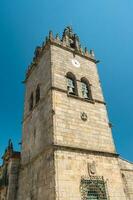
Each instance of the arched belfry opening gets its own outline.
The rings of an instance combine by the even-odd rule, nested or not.
[[[82,79],[81,77],[81,85],[82,97],[86,99],[92,100],[92,97],[91,86],[87,78],[83,77]]]
[[[66,74],[67,82],[67,88],[68,94],[77,95],[78,95],[77,84],[76,80],[76,76],[71,72],[69,72]]]

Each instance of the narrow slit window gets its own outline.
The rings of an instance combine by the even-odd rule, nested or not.
[[[36,89],[36,105],[40,100],[40,86],[38,85]]]
[[[30,112],[33,108],[33,103],[34,99],[33,94],[32,92],[30,97],[29,104],[29,110]]]

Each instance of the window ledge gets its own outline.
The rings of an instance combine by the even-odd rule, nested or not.
[[[87,99],[80,97],[76,95],[70,94],[67,93],[67,96],[70,97],[83,101],[91,103],[95,104],[94,103],[96,102],[92,99]]]
[[[68,97],[71,97],[85,102],[94,103],[92,104],[97,103],[98,103],[106,105],[106,102],[100,100],[94,99],[85,99],[76,95],[70,94],[67,92],[68,91],[60,88],[55,87],[51,87],[52,90],[55,90],[61,92],[66,93]]]

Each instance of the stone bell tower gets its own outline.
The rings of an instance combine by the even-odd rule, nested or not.
[[[23,126],[22,150],[21,161],[21,167],[19,177],[19,187],[17,195],[17,200],[79,200],[97,199],[126,200],[123,188],[118,162],[118,155],[115,149],[105,103],[96,66],[97,62],[93,51],[83,50],[81,46],[79,38],[73,31],[71,27],[66,27],[61,39],[58,34],[54,37],[51,31],[42,46],[36,48],[33,60],[27,71],[25,82],[26,87]]]

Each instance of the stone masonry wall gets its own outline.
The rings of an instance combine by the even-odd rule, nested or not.
[[[20,159],[12,158],[11,157],[10,162],[8,168],[8,177],[9,175],[8,181],[8,185],[7,196],[7,200],[16,200],[16,194],[18,186],[18,176],[20,163]]]
[[[104,104],[95,102],[94,104],[86,101],[82,101],[81,99],[71,97],[67,95],[67,81],[65,76],[68,72],[72,72],[76,76],[78,88],[78,96],[82,98],[81,93],[81,83],[80,81],[82,77],[86,77],[89,81],[91,85],[93,99],[95,99],[100,101],[104,101],[102,94],[102,91],[100,86],[99,79],[95,63],[86,59],[76,55],[75,57],[81,64],[80,68],[73,67],[71,60],[73,57],[72,53],[58,47],[52,45],[51,50],[52,72],[52,86],[54,87],[53,92],[53,110],[55,111],[54,120],[54,143],[67,146],[81,147],[82,148],[100,151],[115,152],[115,148],[113,142],[111,130],[109,126],[109,122],[106,110],[106,106]],[[81,118],[82,111],[86,113],[88,117],[88,121],[83,121]]]
[[[87,167],[89,162],[90,163],[94,162],[96,166],[96,176],[103,176],[107,186],[107,193],[109,196],[110,200],[126,200],[127,197],[120,170],[120,165],[116,153],[108,117],[97,70],[95,63],[81,56],[75,55],[71,52],[67,51],[62,48],[51,45],[44,53],[38,65],[32,72],[26,83],[25,104],[24,112],[21,167],[19,175],[19,180],[17,196],[17,200],[56,200],[81,200],[81,189],[80,185],[82,176],[89,176]],[[65,76],[68,72],[72,72],[76,77],[78,89],[78,97],[67,96],[67,81]],[[86,77],[89,81],[91,85],[92,95],[94,101],[92,102],[87,101],[82,98],[81,89],[81,77]],[[34,94],[34,100],[35,98],[35,90],[38,84],[40,85],[41,93],[41,98],[38,104],[34,106],[33,110],[29,112],[29,99],[32,91]],[[72,65],[72,59],[75,58],[80,62],[80,68],[77,68]],[[87,115],[87,121],[81,120],[81,115],[84,111]]]
[[[59,200],[81,200],[82,195],[81,192],[81,177],[83,176],[88,177],[88,166],[87,168],[88,163],[90,163],[95,162],[96,168],[96,175],[99,176],[103,176],[106,183],[106,188],[107,194],[110,200],[126,200],[126,197],[123,189],[123,185],[119,167],[118,160],[117,158],[109,156],[97,154],[92,154],[80,152],[73,151],[57,150],[55,153],[55,158],[56,180],[56,195],[57,193],[56,199]]]
[[[52,143],[52,110],[51,89],[51,74],[50,63],[51,65],[50,56],[50,51],[48,48],[47,50],[42,57],[38,65],[32,72],[30,76],[26,82],[25,103],[24,115],[23,126],[22,150],[22,164],[29,162],[32,158],[42,152],[44,148],[48,145]],[[40,87],[40,100],[37,105],[36,103],[35,105],[35,91],[37,87],[38,83]],[[32,110],[33,111],[29,111],[29,99],[32,92],[34,93],[34,106]]]
[[[130,200],[132,200],[133,198],[133,163],[130,163],[130,162],[123,159],[119,159],[119,163],[121,171],[121,173],[123,181],[123,186],[125,191],[127,195],[127,199]]]
[[[48,149],[44,152],[44,153],[39,155],[38,157],[34,159],[27,165],[22,166],[19,176],[19,186],[17,196],[17,200],[45,200],[55,200],[55,194],[54,168],[54,155],[52,150]]]

